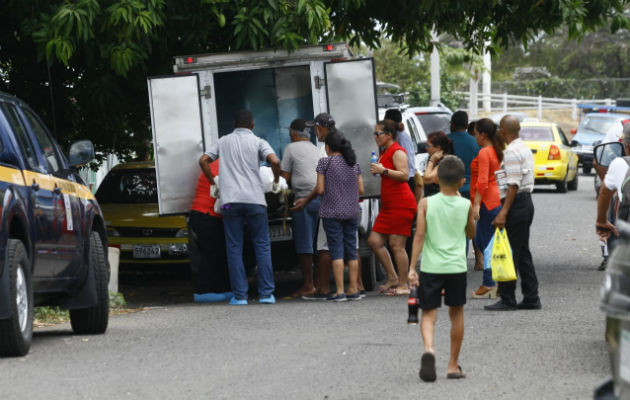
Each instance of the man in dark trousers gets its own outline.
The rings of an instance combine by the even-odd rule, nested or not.
[[[468,125],[468,116],[466,112],[462,111],[456,111],[451,117],[450,126],[451,132],[449,136],[453,143],[453,148],[454,154],[461,159],[465,167],[465,183],[459,190],[462,196],[466,198],[470,198],[471,164],[473,160],[477,155],[480,150],[475,138],[467,133]]]
[[[510,311],[518,309],[534,310],[542,308],[538,292],[538,282],[529,247],[530,227],[532,223],[534,214],[534,207],[531,196],[534,185],[534,162],[531,150],[522,140],[519,135],[520,127],[519,120],[509,114],[501,119],[498,132],[507,144],[504,154],[503,168],[505,172],[505,178],[499,178],[498,183],[502,200],[502,208],[493,222],[496,227],[506,229],[509,241],[512,248],[514,265],[521,279],[521,284],[523,300],[517,304],[515,294],[516,280],[507,282],[499,282],[499,289],[501,300],[494,304],[485,306],[484,309],[490,311]]]

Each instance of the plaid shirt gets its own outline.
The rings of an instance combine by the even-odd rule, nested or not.
[[[506,176],[499,184],[499,188],[501,193],[501,198],[505,198],[508,185],[514,185],[518,187],[518,193],[523,192],[532,193],[534,185],[534,162],[532,153],[530,148],[523,142],[521,138],[517,138],[510,143],[505,149],[503,154],[504,158],[502,166]]]

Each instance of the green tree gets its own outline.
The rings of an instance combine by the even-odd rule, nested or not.
[[[516,42],[527,43],[545,32],[551,33],[566,23],[569,37],[577,37],[612,20],[612,30],[629,26],[622,10],[629,0],[562,0],[515,2],[476,0],[393,0],[386,3],[372,0],[2,0],[0,8],[0,89],[16,94],[30,104],[53,130],[62,144],[80,137],[90,138],[102,150],[126,154],[150,137],[146,84],[146,76],[171,73],[173,55],[177,55],[270,47],[292,50],[304,44],[344,39],[377,48],[383,36],[403,46],[408,56],[432,50],[431,31],[450,35],[467,49],[478,52],[489,41],[499,47]]]

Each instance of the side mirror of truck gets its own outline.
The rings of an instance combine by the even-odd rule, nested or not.
[[[570,143],[570,147],[575,147],[580,145],[578,141],[574,140],[573,139]]]
[[[89,140],[82,140],[73,143],[70,147],[69,154],[69,163],[71,168],[79,168],[83,166],[89,162],[94,159],[95,155],[93,143]]]
[[[4,151],[0,152],[0,163],[18,167],[19,166],[19,162],[17,156],[12,152],[8,151],[5,149]]]
[[[419,142],[417,145],[417,154],[420,154],[427,153],[426,147],[427,143],[425,142]]]
[[[595,146],[594,150],[594,157],[598,165],[604,167],[608,167],[615,158],[620,157],[624,155],[624,148],[622,142],[609,142],[611,143],[606,143]]]

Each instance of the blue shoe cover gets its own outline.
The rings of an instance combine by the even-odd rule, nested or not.
[[[247,305],[248,303],[249,302],[245,299],[240,299],[240,300],[235,297],[232,297],[229,302],[230,305]]]
[[[259,298],[259,303],[262,304],[275,304],[276,301],[274,295],[272,294],[267,297],[261,298]]]
[[[195,293],[194,296],[194,302],[199,303],[208,303],[221,302],[226,301],[226,298],[223,293],[209,293],[199,294]]]

